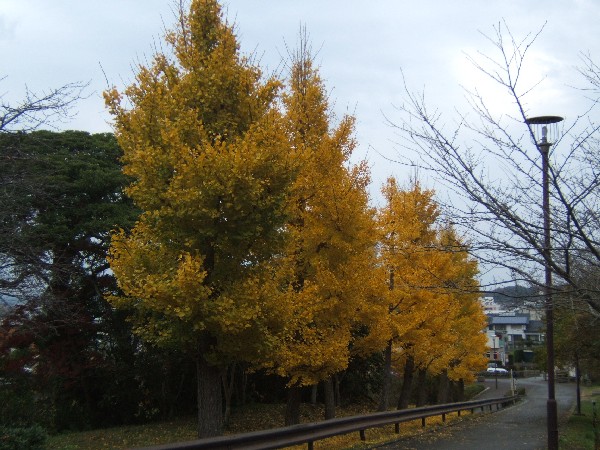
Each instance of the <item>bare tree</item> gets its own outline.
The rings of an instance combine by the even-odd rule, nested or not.
[[[73,108],[76,102],[82,98],[83,92],[87,85],[83,83],[68,83],[60,87],[41,92],[32,92],[26,85],[24,97],[14,105],[5,100],[6,94],[0,92],[0,132],[15,131],[32,131],[43,125],[49,125],[71,117]],[[0,79],[2,82],[5,77]]]
[[[24,270],[15,271],[15,254],[11,258],[4,244],[8,242],[12,249],[19,248],[24,250],[18,255],[21,260],[38,259],[33,255],[32,246],[19,241],[19,234],[10,229],[11,219],[22,213],[23,199],[43,195],[47,187],[30,183],[24,183],[22,174],[14,172],[11,168],[20,160],[24,167],[33,162],[31,156],[20,151],[18,146],[14,146],[14,139],[7,139],[0,141],[0,163],[2,168],[0,172],[0,231],[11,239],[2,239],[0,245],[0,300],[16,295],[23,299],[36,290],[37,283],[31,280],[40,278],[41,272],[32,270],[35,265],[30,265]],[[0,133],[31,132],[43,126],[53,127],[56,123],[72,118],[74,105],[83,97],[83,93],[88,84],[75,82],[41,92],[33,92],[26,86],[23,98],[15,103],[6,100],[7,94],[0,91]],[[0,82],[4,81],[6,77],[0,77]]]
[[[399,118],[388,119],[400,136],[399,162],[432,173],[451,193],[446,200],[439,199],[452,222],[470,236],[472,250],[484,266],[505,268],[510,274],[513,281],[543,286],[542,268],[548,262],[562,291],[568,287],[583,297],[593,314],[600,314],[600,285],[582,282],[581,271],[573,270],[575,266],[598,272],[600,268],[600,220],[598,206],[600,199],[600,157],[598,153],[599,127],[592,113],[598,105],[600,71],[590,56],[583,56],[584,67],[579,70],[591,88],[582,91],[590,101],[589,109],[566,125],[553,144],[550,154],[551,214],[552,251],[551,258],[545,258],[541,201],[542,197],[541,157],[532,128],[526,123],[528,95],[540,84],[524,85],[524,71],[530,49],[543,29],[520,40],[516,39],[505,24],[494,27],[494,35],[485,37],[493,44],[494,54],[490,56],[481,53],[468,59],[478,70],[497,84],[511,100],[513,109],[505,114],[496,114],[478,90],[465,90],[470,111],[455,111],[455,121],[450,127],[438,109],[430,109],[423,94],[410,91],[405,82],[405,103],[398,107]]]

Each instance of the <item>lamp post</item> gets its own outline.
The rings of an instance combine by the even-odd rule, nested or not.
[[[494,364],[495,368],[494,372],[495,380],[495,388],[497,391],[498,387],[498,373],[497,369],[498,367],[497,358],[496,343],[496,339],[497,335],[495,333],[492,339],[493,339],[493,347]]]
[[[537,147],[542,157],[542,200],[543,222],[543,235],[544,239],[543,252],[545,274],[544,293],[545,300],[546,332],[547,365],[548,379],[547,420],[548,450],[558,450],[558,430],[557,405],[555,396],[554,351],[554,329],[552,287],[552,265],[550,221],[549,170],[549,151],[552,144],[548,139],[548,127],[554,126],[556,132],[556,125],[564,119],[558,116],[540,116],[526,119],[526,123],[533,129]]]

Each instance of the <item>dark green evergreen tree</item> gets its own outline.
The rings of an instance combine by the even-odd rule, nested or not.
[[[178,355],[161,354],[134,338],[126,321],[127,311],[115,311],[103,298],[116,290],[116,285],[105,258],[111,229],[131,226],[138,212],[122,194],[122,188],[128,181],[122,173],[120,162],[121,151],[112,134],[96,134],[74,131],[61,132],[37,131],[30,133],[1,133],[0,139],[0,295],[17,305],[5,311],[0,326],[0,377],[10,379],[12,383],[4,385],[0,398],[11,398],[16,392],[7,392],[8,387],[35,392],[35,396],[0,414],[0,419],[19,423],[35,420],[32,410],[40,413],[46,425],[55,429],[92,426],[146,419],[151,415],[171,409],[165,396],[171,390],[165,383],[180,384],[179,378],[187,373],[185,367],[178,373],[173,364]],[[142,378],[147,389],[139,389]]]

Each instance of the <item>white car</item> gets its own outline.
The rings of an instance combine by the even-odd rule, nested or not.
[[[486,369],[488,373],[509,374],[507,370],[503,368],[490,367]]]

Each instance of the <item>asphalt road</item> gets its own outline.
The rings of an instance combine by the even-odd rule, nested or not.
[[[525,387],[526,393],[524,400],[513,406],[497,412],[480,414],[459,422],[452,423],[442,428],[426,430],[419,436],[402,440],[373,448],[391,450],[469,450],[473,449],[498,450],[512,449],[535,450],[547,449],[546,407],[547,383],[541,378],[517,379],[517,387]],[[559,424],[575,404],[575,383],[556,383],[556,397],[558,406]],[[501,397],[509,388],[509,380],[499,378],[497,391],[494,380],[486,381],[487,390],[479,398],[488,398]]]

